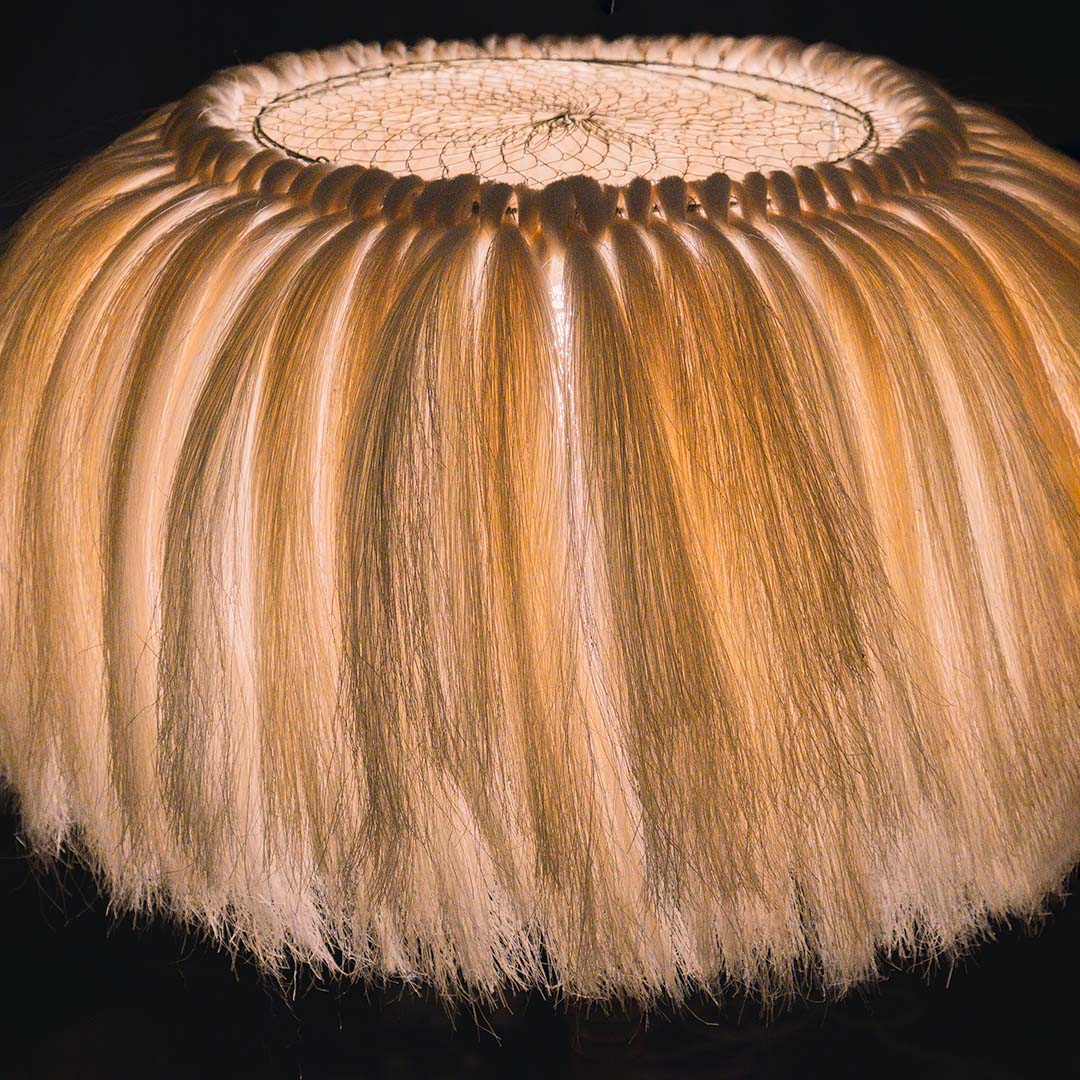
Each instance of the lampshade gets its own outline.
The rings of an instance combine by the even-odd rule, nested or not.
[[[20,223],[0,266],[0,763],[36,850],[84,860],[118,909],[163,912],[265,964],[431,985],[451,1000],[538,986],[586,998],[674,996],[737,985],[769,995],[811,985],[839,992],[891,963],[956,953],[1009,917],[1036,916],[1080,856],[1080,170],[1002,119],[887,61],[777,38],[511,39],[344,46],[225,70],[78,167]]]

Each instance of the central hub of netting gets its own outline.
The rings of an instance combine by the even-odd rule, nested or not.
[[[675,176],[698,181],[720,170],[737,180],[748,173],[844,159],[876,148],[889,134],[888,116],[880,124],[863,103],[822,89],[759,74],[681,64],[625,60],[487,57],[402,63],[352,71],[255,103],[252,131],[258,141],[302,159],[381,168],[395,174],[414,174],[428,181],[472,172],[484,180],[539,184],[583,173],[607,184]]]

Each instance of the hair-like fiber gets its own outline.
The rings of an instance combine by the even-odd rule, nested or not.
[[[432,982],[447,998],[538,985],[581,996],[653,999],[733,982],[771,996],[809,979],[837,991],[873,974],[882,955],[931,956],[961,948],[1006,916],[1034,916],[1080,856],[1080,170],[996,116],[952,101],[905,73],[916,134],[894,151],[786,171],[605,185],[581,175],[536,188],[461,176],[442,181],[298,160],[203,121],[202,98],[166,108],[77,170],[22,221],[0,265],[0,764],[39,851],[72,850],[92,867],[121,908],[164,909],[250,951],[271,970],[295,958],[325,970]],[[847,64],[876,94],[897,69],[825,48],[756,39],[725,48],[758,71]],[[279,76],[292,87],[337,70],[340,50],[234,71],[215,92]],[[554,55],[558,45],[507,40],[477,53]]]

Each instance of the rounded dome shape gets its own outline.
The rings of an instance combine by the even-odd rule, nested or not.
[[[1007,915],[1036,915],[1080,854],[1080,171],[1009,124],[887,61],[780,39],[692,38],[347,45],[225,70],[82,165],[23,220],[0,266],[0,763],[36,846],[85,858],[119,906],[161,908],[274,965],[296,958],[331,971],[433,982],[448,997],[537,985],[585,997],[675,995],[732,981],[770,994],[808,980],[838,990],[871,976],[880,960],[958,950]]]

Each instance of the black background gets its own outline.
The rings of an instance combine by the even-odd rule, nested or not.
[[[692,1016],[656,1016],[645,1027],[630,1019],[585,1018],[537,995],[514,1000],[512,1009],[447,1015],[440,1005],[408,989],[314,984],[301,973],[284,989],[261,978],[247,965],[170,926],[113,915],[79,868],[33,869],[19,840],[13,805],[0,824],[0,987],[0,1078],[273,1077],[381,1080],[465,1076],[504,1077],[612,1076],[1027,1078],[1071,1074],[1079,1000],[1075,970],[1080,954],[1080,904],[1059,905],[1038,934],[1004,926],[996,939],[957,965],[897,973],[839,1003],[796,1003],[764,1027],[753,1004],[732,1000],[722,1014],[701,1004]],[[223,66],[260,59],[268,53],[360,40],[477,37],[490,33],[779,33],[884,55],[930,73],[954,95],[992,105],[1051,145],[1080,157],[1080,49],[1061,23],[1066,4],[961,5],[864,1],[860,6],[766,2],[704,4],[670,0],[632,1],[534,0],[433,5],[406,0],[345,4],[204,3],[119,5],[30,3],[3,23],[7,38],[0,70],[0,229],[9,225],[71,165]]]

